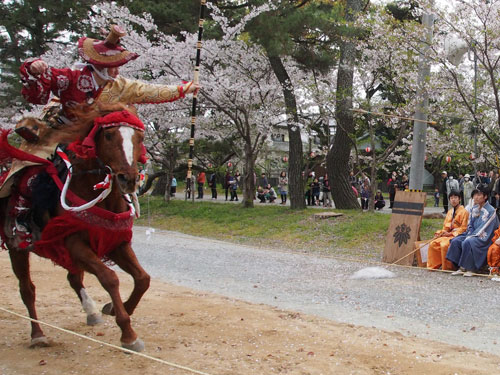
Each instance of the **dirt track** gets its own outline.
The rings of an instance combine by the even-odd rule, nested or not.
[[[133,317],[133,326],[146,343],[146,354],[211,374],[436,374],[480,374],[500,372],[500,357],[415,338],[407,338],[400,334],[343,324],[262,305],[257,305],[210,294],[195,292],[187,289],[154,281]],[[0,318],[3,335],[0,340],[0,373],[5,375],[18,374],[77,374],[103,373],[110,375],[129,373],[145,375],[154,374],[189,374],[187,372],[145,359],[121,353],[116,350],[46,327],[45,332],[52,342],[52,347],[29,349],[29,322],[0,311]],[[84,316],[76,297],[66,282],[64,271],[47,261],[32,256],[33,278],[37,287],[39,318],[50,323],[116,345],[119,340],[119,331],[112,318],[106,316],[104,325],[88,328],[84,323]],[[25,310],[18,293],[16,280],[11,271],[7,252],[0,252],[0,277],[2,284],[0,295],[0,306],[25,315]],[[99,304],[104,304],[108,299],[94,277],[86,276],[87,289]],[[121,274],[123,290],[128,293],[131,284],[128,278]]]

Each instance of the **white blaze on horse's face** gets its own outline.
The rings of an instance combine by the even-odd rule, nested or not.
[[[127,126],[123,126],[119,128],[120,133],[122,137],[122,147],[127,161],[130,166],[132,166],[134,158],[133,159],[134,153],[134,146],[132,140],[132,138],[136,130],[132,128]]]

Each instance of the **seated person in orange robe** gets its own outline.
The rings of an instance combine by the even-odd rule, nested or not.
[[[436,232],[434,238],[429,244],[428,253],[427,268],[432,269],[437,269],[441,266],[443,270],[454,270],[453,264],[445,258],[449,246],[450,240],[466,231],[469,217],[469,213],[460,203],[460,193],[457,191],[451,191],[449,195],[449,201],[452,207],[448,211],[443,226],[442,230]]]
[[[492,239],[493,244],[488,248],[487,259],[488,265],[490,269],[490,276],[500,277],[500,227],[494,232],[494,236]]]

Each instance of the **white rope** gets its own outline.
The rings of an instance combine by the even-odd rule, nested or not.
[[[70,183],[72,175],[71,170],[72,170],[72,166],[64,152],[58,147],[57,152],[65,163],[67,167],[68,172],[67,177],[61,192],[60,201],[61,205],[64,209],[68,211],[77,212],[85,210],[94,206],[98,203],[105,199],[110,193],[112,188],[113,182],[113,178],[109,179],[109,187],[103,190],[100,195],[93,200],[86,203],[80,206],[69,206],[66,202],[66,195],[69,188]],[[108,176],[105,177],[108,178]]]
[[[0,310],[23,319],[38,323],[66,333],[74,335],[83,339],[89,340],[99,344],[113,348],[124,352],[142,357],[151,360],[170,366],[176,368],[189,372],[200,375],[210,375],[210,374],[192,369],[187,367],[170,362],[154,357],[128,349],[111,344],[77,333],[39,320],[33,319],[9,310],[4,308],[0,307]]]

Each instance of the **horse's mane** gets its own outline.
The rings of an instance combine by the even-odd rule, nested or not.
[[[84,105],[80,105],[72,109],[69,113],[70,116],[75,119],[71,124],[58,130],[57,133],[57,137],[61,143],[69,143],[84,138],[90,131],[94,125],[94,120],[99,117],[101,117],[113,112],[116,112],[125,110],[135,115],[138,115],[135,107],[127,105],[123,103],[107,104],[97,103],[92,106]]]

